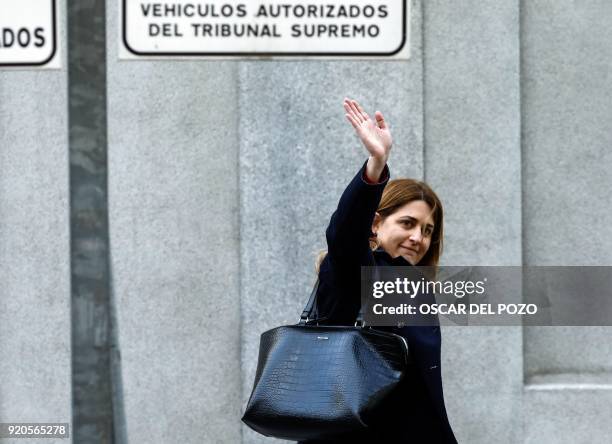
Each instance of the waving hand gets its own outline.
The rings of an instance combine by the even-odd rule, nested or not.
[[[348,121],[351,123],[360,139],[370,154],[374,159],[382,161],[383,165],[387,161],[392,144],[392,138],[390,132],[389,127],[380,111],[375,111],[375,121],[368,116],[357,101],[345,98],[344,103],[345,115]]]

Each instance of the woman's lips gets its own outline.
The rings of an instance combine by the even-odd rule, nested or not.
[[[403,246],[401,247],[407,250],[412,253],[417,254],[419,253],[414,249],[409,247]]]

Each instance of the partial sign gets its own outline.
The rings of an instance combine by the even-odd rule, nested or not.
[[[409,58],[409,1],[404,0],[240,0],[197,1],[178,0],[122,0],[121,17],[122,28],[120,54],[121,58],[164,57],[300,57],[343,58],[362,57]]]
[[[58,53],[58,21],[56,0],[0,0],[0,67],[33,67],[56,68],[61,67]]]

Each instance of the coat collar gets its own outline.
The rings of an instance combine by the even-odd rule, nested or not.
[[[398,266],[411,266],[413,265],[400,255],[396,258],[392,258],[381,246],[375,250],[373,252],[375,258],[391,265]]]

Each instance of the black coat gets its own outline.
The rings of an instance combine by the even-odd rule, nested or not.
[[[328,253],[321,265],[314,317],[323,325],[353,325],[361,305],[361,266],[412,266],[402,257],[392,258],[382,248],[372,252],[369,245],[369,239],[374,216],[390,174],[387,166],[382,174],[387,180],[378,184],[369,184],[363,178],[367,162],[352,180],[342,195],[326,231]],[[387,330],[401,335],[407,339],[413,363],[406,378],[388,405],[389,409],[384,423],[370,435],[348,436],[336,443],[378,442],[387,444],[440,443],[457,443],[448,421],[443,397],[440,362],[441,336],[439,327],[375,327],[381,330]],[[319,442],[313,440],[300,442],[306,444]]]

